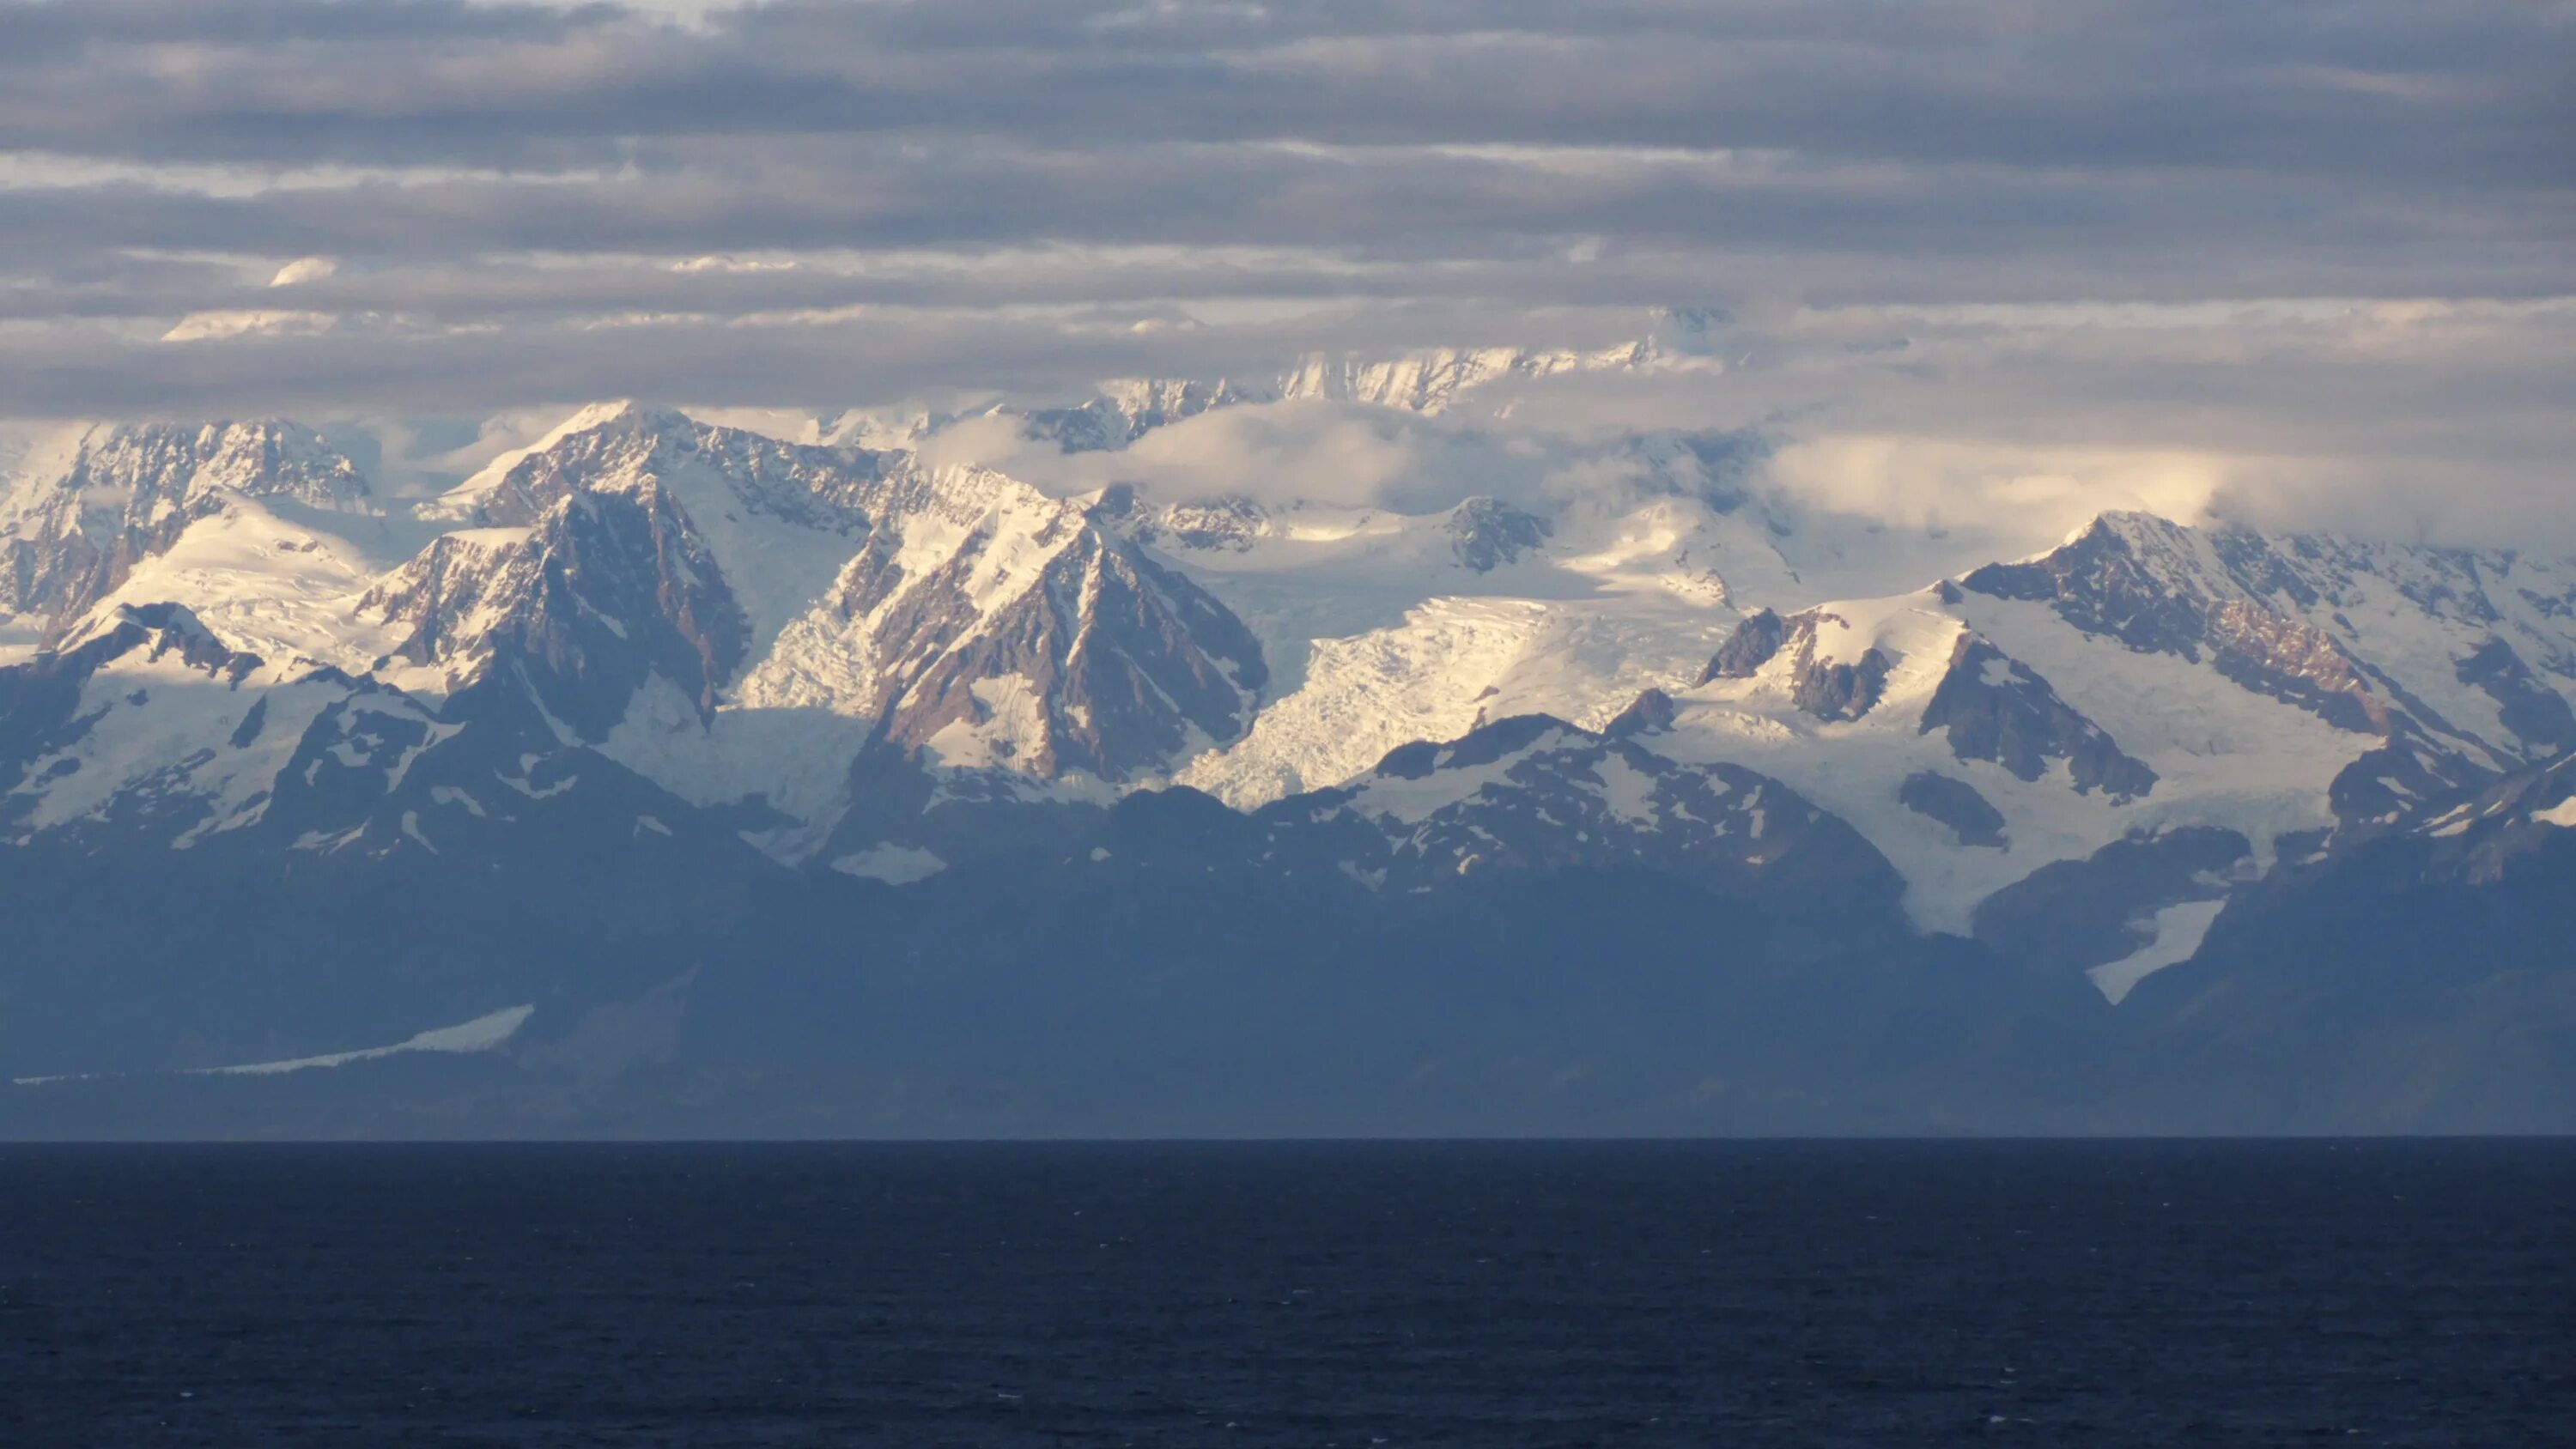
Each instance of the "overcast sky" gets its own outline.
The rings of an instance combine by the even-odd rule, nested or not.
[[[1267,372],[1298,353],[1498,342],[1585,346],[1635,334],[1659,304],[1725,307],[1729,372],[1662,396],[1556,398],[1565,426],[1697,419],[1783,428],[1808,486],[1892,499],[2089,471],[2240,508],[2469,538],[2576,531],[2567,462],[2576,437],[2576,5],[2560,0],[997,0],[537,5],[428,0],[0,0],[0,416],[468,416],[611,396],[820,408],[891,403],[957,389],[1068,396],[1099,376]]]

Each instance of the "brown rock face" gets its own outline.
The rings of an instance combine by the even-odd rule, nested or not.
[[[918,749],[953,723],[982,724],[996,707],[977,684],[1016,679],[1040,714],[1039,728],[1013,766],[1048,778],[1075,769],[1114,781],[1164,766],[1198,735],[1219,744],[1241,737],[1268,676],[1257,640],[1213,598],[1115,535],[1070,517],[1060,525],[1076,532],[1027,590],[987,617],[969,593],[987,538],[962,550],[909,590],[878,624],[879,655],[889,667],[884,734],[898,745]],[[840,606],[850,618],[864,614],[889,595],[900,576],[880,549],[853,568]]]
[[[1965,577],[1966,588],[1993,596],[2045,603],[2084,632],[2116,638],[2134,650],[2203,661],[2249,690],[2298,705],[2347,730],[2385,735],[2393,728],[2391,706],[2336,638],[2268,604],[2266,599],[2314,602],[2318,595],[2290,564],[2251,535],[2220,534],[2202,551],[2192,531],[2166,521],[2131,515],[2107,515],[2070,543],[2039,560],[1985,567]]]
[[[1950,668],[1922,715],[1921,733],[1946,729],[1954,756],[1962,760],[1993,761],[2027,782],[2039,779],[2053,761],[2066,760],[2079,792],[2099,789],[2119,799],[2149,795],[2159,778],[2147,764],[2125,754],[2108,733],[2065,703],[2045,679],[1974,634],[1965,634],[1955,647]]]
[[[668,678],[711,714],[718,689],[743,665],[750,628],[724,577],[682,510],[660,488],[649,485],[627,494],[564,494],[544,510],[524,542],[493,547],[446,536],[361,601],[360,609],[411,627],[390,656],[420,665],[442,665],[459,684],[476,677],[496,658],[507,656],[531,667],[531,683],[552,712],[595,741],[614,727],[633,694],[653,673]]]
[[[1785,636],[1785,627],[1780,615],[1768,608],[1763,608],[1746,617],[1712,659],[1696,683],[1705,684],[1722,679],[1750,679],[1779,652]]]

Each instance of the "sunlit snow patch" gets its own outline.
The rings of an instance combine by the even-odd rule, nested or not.
[[[464,1055],[494,1051],[509,1042],[535,1011],[532,1004],[505,1009],[459,1025],[424,1032],[391,1046],[262,1063],[188,1070],[180,1075],[274,1075],[413,1053]],[[12,1078],[12,1086],[33,1087],[57,1083],[92,1081],[123,1075],[112,1073],[35,1076]]]
[[[190,1075],[274,1075],[314,1068],[323,1068],[411,1053],[472,1054],[496,1050],[510,1040],[534,1012],[534,1005],[522,1005],[493,1013],[460,1025],[424,1032],[392,1046],[263,1063],[196,1070]]]
[[[2547,810],[2533,812],[2531,820],[2562,828],[2576,828],[2576,796]]]
[[[878,880],[893,885],[904,885],[933,876],[947,868],[947,862],[927,849],[887,844],[834,860],[833,869],[846,874]]]
[[[2118,1005],[2141,980],[2155,972],[2187,960],[2198,951],[2210,928],[2227,903],[2223,900],[2185,902],[2160,909],[2154,916],[2155,936],[2151,944],[2123,959],[2091,968],[2087,976],[2113,1005]]]

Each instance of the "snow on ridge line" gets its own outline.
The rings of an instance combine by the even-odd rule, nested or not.
[[[267,1076],[415,1053],[466,1055],[495,1051],[512,1039],[536,1010],[532,1003],[494,1012],[462,1024],[421,1032],[395,1045],[270,1062],[187,1070],[180,1075],[205,1076]],[[11,1084],[23,1087],[98,1079],[93,1074],[13,1078]]]
[[[581,433],[601,427],[643,407],[633,398],[594,402],[580,407],[525,446],[509,449],[491,458],[464,480],[421,505],[426,515],[461,518],[470,517],[475,507],[505,482],[510,472],[521,463]]]

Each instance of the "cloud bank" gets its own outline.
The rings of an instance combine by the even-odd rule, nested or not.
[[[1430,345],[1602,345],[1635,333],[1652,306],[1720,302],[1734,313],[1724,376],[1616,398],[1567,383],[1528,403],[1558,427],[1767,425],[1783,431],[1782,476],[1918,525],[2039,490],[2209,497],[2222,507],[2465,539],[2568,534],[2570,297],[2576,297],[2576,7],[2559,0],[2055,0],[1304,0],[792,0],[748,5],[490,4],[435,0],[0,0],[0,417],[278,414],[462,419],[621,394],[738,406],[847,407],[967,390],[1058,401],[1105,375],[1261,375],[1308,351],[1383,353]]]

